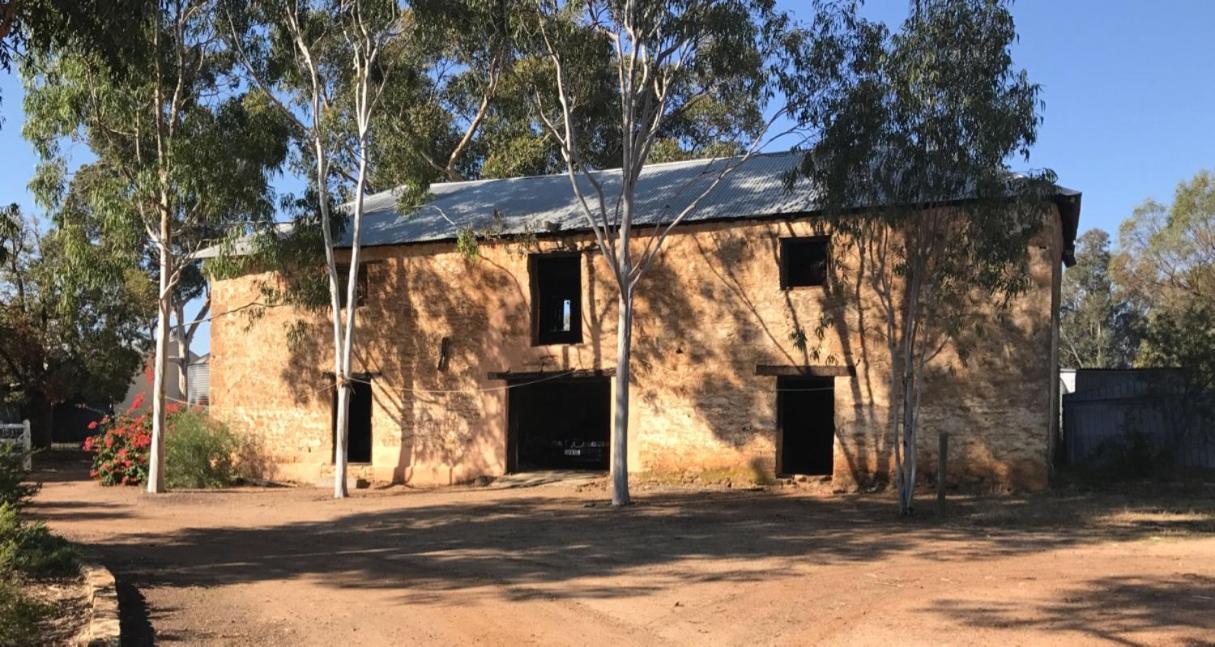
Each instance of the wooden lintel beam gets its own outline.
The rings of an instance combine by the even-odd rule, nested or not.
[[[824,377],[855,376],[856,372],[855,366],[849,365],[756,365],[756,375],[767,376],[801,376]]]
[[[615,368],[605,369],[581,369],[519,372],[511,371],[488,372],[488,379],[512,381],[567,377],[573,378],[594,377],[615,377]]]

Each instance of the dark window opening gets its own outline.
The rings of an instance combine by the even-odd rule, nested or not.
[[[611,380],[604,377],[583,378],[569,378],[539,382],[534,378],[511,384],[508,400],[508,471],[514,472],[538,469],[581,469],[608,470],[611,408]]]
[[[778,444],[778,473],[785,475],[829,475],[833,474],[835,429],[834,420],[834,379],[829,377],[779,377],[777,383],[777,410],[779,435]]]
[[[825,236],[802,238],[781,238],[780,255],[781,288],[816,286],[825,285],[827,278],[829,251],[829,238]]]
[[[366,303],[366,297],[369,287],[369,282],[366,264],[360,263],[357,276],[356,295],[356,307],[363,307]],[[336,269],[338,275],[339,293],[339,301],[340,307],[345,308],[347,304],[348,281],[350,269],[349,264],[337,264]]]
[[[574,254],[532,255],[529,260],[532,291],[532,309],[533,339],[535,345],[579,343],[582,339],[581,320],[581,256]]]
[[[353,386],[349,407],[348,436],[346,446],[347,463],[371,463],[372,438],[371,427],[372,397],[371,386],[368,382],[370,376],[356,376]],[[335,387],[332,394],[331,419],[331,447],[336,447],[337,409],[337,390]]]

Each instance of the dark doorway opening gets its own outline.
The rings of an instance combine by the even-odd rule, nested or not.
[[[780,431],[778,446],[778,473],[789,475],[832,475],[834,459],[834,408],[833,377],[779,377],[777,383],[778,427]]]
[[[348,463],[370,463],[372,442],[371,424],[372,396],[369,375],[355,376],[350,402],[348,434],[346,453]],[[336,447],[337,389],[332,392],[331,415],[331,447]]]
[[[539,381],[535,378],[510,383],[508,402],[508,471],[514,472],[541,469],[579,469],[608,470],[611,404],[611,383],[608,377],[579,377]]]

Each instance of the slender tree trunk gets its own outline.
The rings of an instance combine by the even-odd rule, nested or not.
[[[334,466],[334,497],[340,499],[348,496],[347,483],[347,449],[349,404],[351,391],[351,385],[347,378],[339,376],[337,382],[335,432],[334,449],[335,455]]]
[[[897,342],[891,341],[888,344],[888,351],[891,360],[888,390],[889,388],[888,420],[889,438],[894,451],[896,483],[896,492],[902,492],[904,458],[899,409],[901,401],[901,386],[900,347]]]
[[[177,302],[174,306],[176,325],[176,340],[175,338],[178,371],[177,380],[177,387],[182,399],[189,403],[189,381],[188,370],[190,362],[190,341],[187,335],[184,320],[184,303]]]
[[[162,211],[160,227],[160,240],[158,244],[159,258],[159,291],[153,394],[152,430],[147,485],[147,491],[154,494],[163,492],[165,488],[163,471],[165,412],[165,375],[167,367],[168,334],[171,296],[170,284],[171,260],[169,217],[167,212]]]
[[[904,516],[913,514],[913,500],[916,480],[917,450],[917,427],[916,408],[918,404],[916,396],[917,389],[915,351],[915,342],[919,333],[919,303],[922,279],[922,265],[913,259],[907,280],[904,322],[900,343],[900,394],[902,459],[899,471],[898,489],[899,513]]]
[[[352,227],[352,245],[346,289],[346,321],[340,352],[341,375],[339,379],[337,426],[335,433],[335,477],[334,498],[343,498],[348,495],[346,479],[347,465],[346,449],[349,427],[349,405],[353,384],[352,362],[359,283],[358,279],[361,250],[361,228],[363,212],[364,189],[366,185],[368,147],[365,127],[361,129],[359,144],[359,160]]]
[[[629,505],[631,501],[629,490],[627,456],[631,376],[630,366],[633,307],[633,297],[631,288],[622,287],[619,300],[618,315],[615,414],[611,448],[612,505],[617,506]]]

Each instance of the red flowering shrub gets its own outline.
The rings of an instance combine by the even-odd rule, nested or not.
[[[143,396],[139,395],[128,410],[111,418],[107,416],[100,421],[101,433],[85,438],[83,450],[93,453],[93,467],[90,475],[104,485],[140,485],[146,481],[148,468],[149,449],[151,442],[151,420],[147,412],[137,412],[143,403]]]
[[[176,403],[167,403],[166,408],[166,461],[174,466],[166,475],[170,487],[223,487],[239,481],[233,460],[244,447],[224,425],[208,419],[203,409],[189,410]],[[91,476],[103,485],[140,485],[147,481],[151,439],[151,414],[140,410],[145,399],[139,394],[125,413],[103,418],[99,423],[89,423],[89,430],[101,429],[99,434],[85,438],[83,449],[94,454]]]

